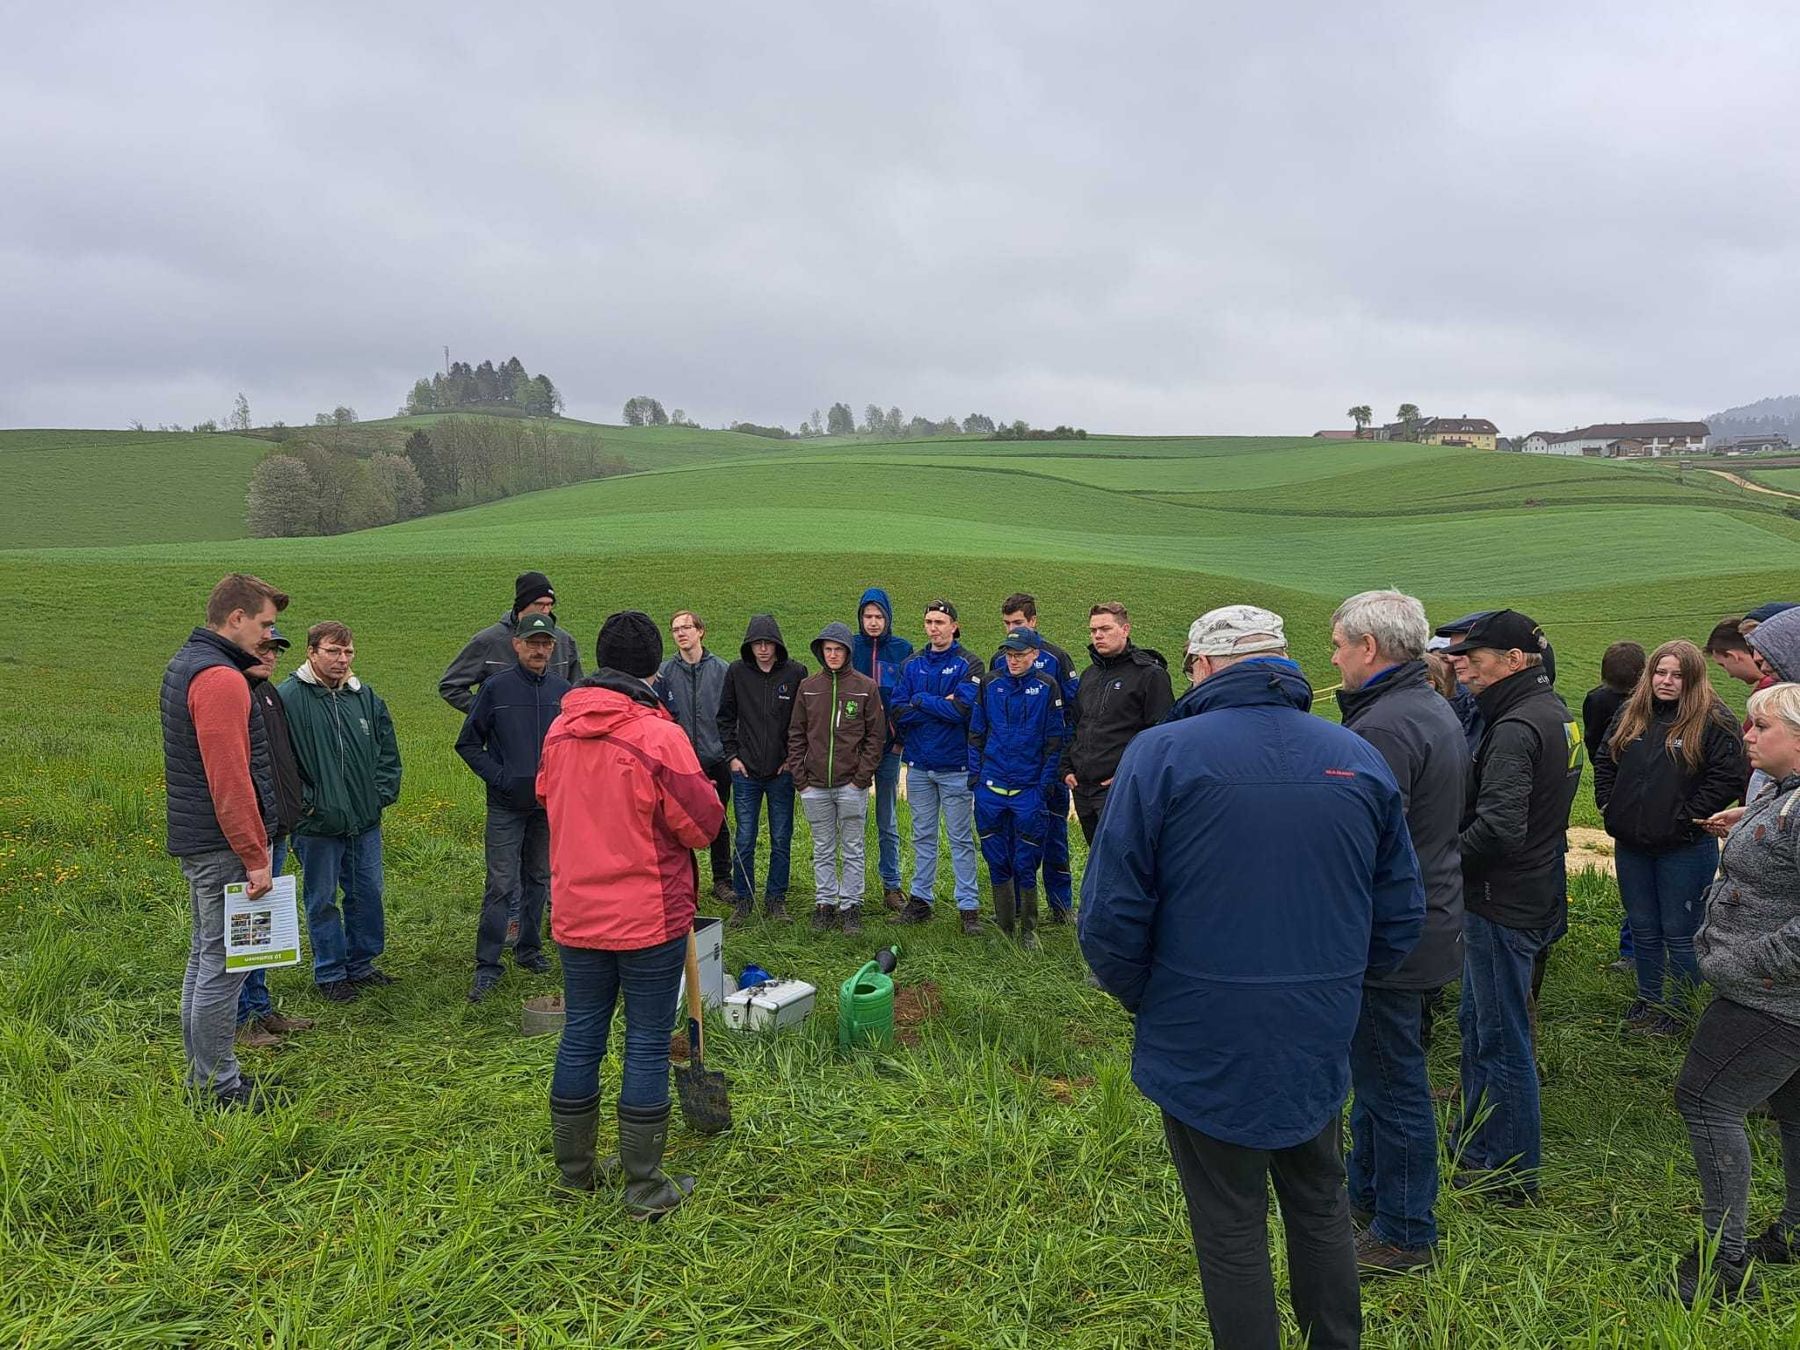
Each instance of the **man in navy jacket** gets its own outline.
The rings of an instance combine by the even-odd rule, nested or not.
[[[1349,1083],[1349,1055],[1365,975],[1397,966],[1419,940],[1425,898],[1395,779],[1379,753],[1354,733],[1309,715],[1312,689],[1287,654],[1282,619],[1255,606],[1233,605],[1202,615],[1188,634],[1197,682],[1162,725],[1141,732],[1125,750],[1084,876],[1079,931],[1083,952],[1099,980],[1135,1017],[1133,1081],[1159,1107],[1186,1201],[1215,1345],[1274,1348],[1281,1339],[1267,1245],[1267,1184],[1272,1172],[1285,1229],[1295,1317],[1313,1350],[1359,1344],[1358,1274],[1341,1151],[1341,1113]]]
[[[556,651],[558,630],[548,614],[530,612],[519,617],[512,643],[516,659],[513,668],[487,677],[479,688],[456,743],[456,752],[487,785],[486,882],[476,937],[475,975],[467,998],[478,1003],[500,982],[509,910],[517,905],[520,931],[514,951],[514,964],[532,973],[543,975],[551,968],[542,950],[541,931],[550,878],[547,814],[536,796],[536,780],[543,741],[571,684],[549,669]]]

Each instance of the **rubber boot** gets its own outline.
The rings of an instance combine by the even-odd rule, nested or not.
[[[1004,935],[1010,937],[1014,934],[1016,908],[1014,884],[1010,881],[993,883],[992,890],[995,918],[998,925]]]
[[[625,1177],[624,1203],[630,1218],[641,1221],[656,1219],[676,1209],[694,1188],[693,1176],[670,1177],[662,1171],[661,1165],[667,1137],[670,1108],[667,1103],[655,1108],[635,1107],[621,1103],[618,1108],[619,1154]]]
[[[1020,930],[1020,947],[1026,951],[1038,951],[1040,943],[1037,933],[1038,907],[1038,897],[1035,889],[1027,889],[1019,892]]]
[[[572,1102],[552,1096],[550,1100],[553,1152],[560,1174],[555,1190],[564,1198],[575,1198],[594,1189],[595,1159],[599,1097],[597,1093],[583,1102]]]

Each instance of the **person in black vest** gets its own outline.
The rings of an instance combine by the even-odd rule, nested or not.
[[[277,806],[277,835],[271,840],[271,869],[276,878],[284,873],[293,829],[301,817],[303,797],[301,777],[288,729],[284,707],[273,683],[280,654],[292,645],[278,630],[272,630],[272,637],[257,646],[258,663],[248,671],[253,703],[262,719],[269,744]],[[239,994],[236,1043],[246,1048],[274,1048],[284,1034],[312,1029],[315,1024],[312,1019],[279,1013],[274,1007],[267,986],[267,970],[260,968],[250,971]]]
[[[1419,943],[1397,967],[1365,975],[1357,1027],[1351,1046],[1352,1099],[1348,1186],[1353,1213],[1358,1220],[1357,1262],[1369,1274],[1400,1274],[1422,1268],[1434,1260],[1437,1236],[1434,1208],[1438,1185],[1436,1120],[1427,1073],[1425,1035],[1429,1001],[1461,971],[1464,916],[1460,839],[1471,762],[1459,719],[1429,681],[1423,655],[1431,634],[1423,606],[1417,599],[1394,591],[1370,591],[1346,599],[1332,618],[1333,662],[1344,678],[1337,696],[1343,725],[1370,743],[1388,764],[1398,785],[1425,893],[1425,921]]]
[[[1584,752],[1577,723],[1550,685],[1543,658],[1548,644],[1538,624],[1516,610],[1498,610],[1477,620],[1447,654],[1463,657],[1463,678],[1478,700],[1485,727],[1475,759],[1473,794],[1461,833],[1465,910],[1465,959],[1459,1020],[1462,1034],[1462,1112],[1457,1141],[1460,1168],[1452,1184],[1510,1204],[1527,1203],[1536,1196],[1541,1155],[1540,1099],[1530,1014],[1532,973],[1536,957],[1567,927],[1564,860],[1569,812],[1579,786]]]
[[[557,627],[548,614],[533,612],[519,616],[513,639],[514,667],[484,679],[454,749],[486,785],[485,882],[475,947],[475,974],[467,999],[478,1004],[500,982],[510,914],[518,914],[514,965],[537,976],[549,973],[550,964],[542,949],[541,925],[550,887],[548,817],[535,792],[542,743],[571,684],[549,669],[557,644]]]
[[[273,882],[269,842],[278,832],[275,784],[267,731],[252,702],[247,672],[258,664],[257,645],[272,638],[278,613],[287,606],[288,596],[255,576],[235,572],[222,578],[208,597],[205,626],[195,628],[167,665],[159,699],[167,793],[167,850],[179,859],[190,888],[190,946],[181,997],[181,1020],[188,1085],[221,1107],[262,1110],[267,1097],[240,1069],[234,1051],[235,1012],[244,974],[226,970],[224,887],[245,882],[251,900],[268,894]]]
[[[1137,733],[1164,720],[1174,702],[1165,658],[1158,652],[1131,644],[1129,612],[1119,602],[1107,602],[1090,608],[1090,665],[1081,673],[1075,697],[1074,730],[1064,753],[1061,768],[1062,783],[1072,792],[1074,808],[1085,842],[1091,846],[1114,773],[1127,745]]]

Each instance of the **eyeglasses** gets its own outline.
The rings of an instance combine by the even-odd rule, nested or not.
[[[355,648],[327,645],[318,649],[321,655],[334,659],[339,657],[350,658],[355,655]]]

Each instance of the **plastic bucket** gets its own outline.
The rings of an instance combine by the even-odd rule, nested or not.
[[[858,1045],[888,1045],[892,1043],[894,1020],[894,983],[889,976],[881,972],[876,962],[870,961],[840,986],[839,1006],[839,1049],[847,1051]]]

